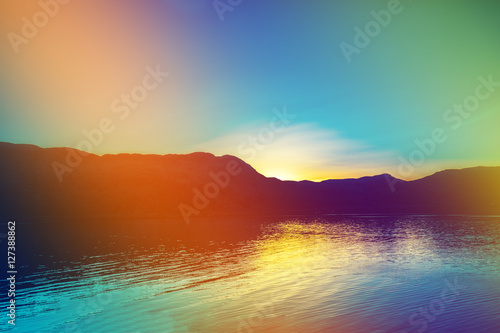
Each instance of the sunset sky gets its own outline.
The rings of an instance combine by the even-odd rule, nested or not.
[[[481,165],[500,165],[500,65],[500,26],[498,1],[456,1],[439,3],[403,0],[398,5],[389,1],[338,1],[314,0],[243,1],[238,5],[215,8],[212,0],[100,0],[70,1],[0,1],[0,141],[35,144],[44,147],[77,147],[86,138],[83,132],[98,128],[104,119],[110,119],[113,126],[91,150],[97,154],[129,152],[166,154],[205,151],[218,155],[231,154],[242,158],[265,175],[294,180],[357,177],[388,172],[399,178],[414,179],[445,168],[457,168]],[[135,90],[148,95],[127,111],[122,98]],[[358,36],[357,41],[367,43],[357,48],[355,38],[361,29],[369,42]],[[347,43],[358,50],[346,57],[345,47]],[[155,70],[165,74],[157,82],[150,74]],[[402,159],[417,162],[402,167]],[[434,134],[439,142],[428,145]],[[40,13],[43,6],[51,15]],[[29,27],[35,21],[35,31]]]

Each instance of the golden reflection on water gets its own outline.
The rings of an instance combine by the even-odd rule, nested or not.
[[[262,236],[248,244],[237,264],[244,273],[238,279],[238,284],[228,289],[227,301],[231,304],[228,311],[239,313],[236,331],[232,322],[218,327],[227,332],[306,332],[321,331],[327,327],[329,332],[369,332],[368,324],[361,315],[377,303],[377,292],[397,293],[397,285],[422,277],[423,271],[430,272],[440,266],[444,260],[434,231],[426,230],[422,225],[411,220],[404,220],[385,230],[383,226],[370,227],[370,225],[349,222],[343,223],[307,222],[297,220],[268,225],[262,230]]]
[[[475,284],[480,287],[494,285],[494,289],[480,288],[467,301],[487,313],[492,304],[500,305],[491,295],[498,282],[500,226],[497,220],[478,223],[458,220],[442,221],[432,218],[400,218],[337,217],[330,219],[283,219],[270,222],[238,225],[225,223],[200,225],[198,230],[189,229],[191,237],[161,238],[170,232],[164,221],[141,229],[144,234],[139,235],[120,234],[112,227],[113,237],[91,241],[88,245],[97,251],[111,239],[122,247],[103,249],[63,276],[68,282],[58,277],[59,284],[44,288],[43,280],[47,274],[56,276],[56,272],[39,271],[30,297],[23,298],[33,300],[30,310],[32,322],[41,322],[40,316],[46,316],[47,327],[53,321],[46,308],[57,304],[67,312],[58,311],[57,320],[75,323],[85,331],[99,331],[108,324],[113,324],[117,332],[156,332],[160,330],[179,333],[230,332],[397,332],[408,328],[408,316],[442,290],[442,278],[452,275],[471,274],[481,271],[491,280]],[[112,301],[96,311],[88,308],[89,315],[75,316],[81,300],[89,297],[87,289],[74,287],[74,280],[84,285],[100,278],[99,294],[112,296]],[[442,319],[441,323],[453,328],[455,316]],[[490,294],[486,307],[483,294]],[[237,230],[236,236],[232,234],[232,228]],[[461,309],[458,302],[454,309]],[[57,290],[57,301],[53,296]],[[471,310],[463,306],[464,312]]]
[[[228,298],[232,306],[231,311],[235,312],[234,305],[238,305],[241,316],[237,327],[243,332],[254,330],[258,332],[310,332],[313,325],[321,324],[317,317],[322,317],[325,322],[337,313],[331,305],[317,306],[327,299],[334,304],[336,294],[353,286],[345,281],[331,283],[338,277],[346,277],[359,268],[352,264],[359,260],[368,245],[360,241],[361,234],[350,232],[346,226],[317,223],[302,223],[298,221],[290,221],[268,226],[263,231],[263,236],[253,242],[239,262],[245,274],[239,278],[239,284],[233,292],[237,295]],[[350,322],[350,317],[337,310],[339,316],[337,320],[352,328],[358,324]],[[305,314],[312,312],[316,314],[314,320]],[[224,331],[231,332],[230,327],[224,327]]]

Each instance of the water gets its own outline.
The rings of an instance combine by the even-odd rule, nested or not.
[[[438,216],[329,216],[320,218],[280,217],[260,219],[224,218],[186,226],[179,223],[159,220],[117,221],[93,220],[46,222],[19,221],[17,226],[18,248],[17,315],[16,328],[10,329],[5,315],[1,327],[16,332],[319,332],[500,332],[500,217]]]

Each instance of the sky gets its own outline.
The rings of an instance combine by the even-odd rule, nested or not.
[[[498,15],[500,4],[496,1],[459,1],[437,3],[406,0],[377,1],[277,0],[268,1],[156,0],[14,1],[0,0],[0,141],[34,144],[43,147],[73,147],[99,154],[132,153],[162,154],[200,151],[238,156],[267,176],[293,180],[347,178],[389,173],[398,178],[415,179],[446,168],[499,165],[500,83],[500,21]]]

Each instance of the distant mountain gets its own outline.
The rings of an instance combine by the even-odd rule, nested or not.
[[[387,174],[357,179],[329,180],[317,183],[309,181],[282,181],[275,178],[266,178],[240,159],[230,156],[217,157],[208,153],[195,153],[184,155],[153,155],[123,154],[98,156],[67,148],[54,148],[44,149],[31,145],[0,143],[0,215],[4,218],[37,217],[74,217],[97,216],[128,217],[184,217],[189,220],[194,220],[199,216],[226,214],[252,215],[257,214],[324,214],[328,213],[433,214],[500,214],[500,167],[480,167],[457,170],[448,170],[414,181],[401,181]]]

